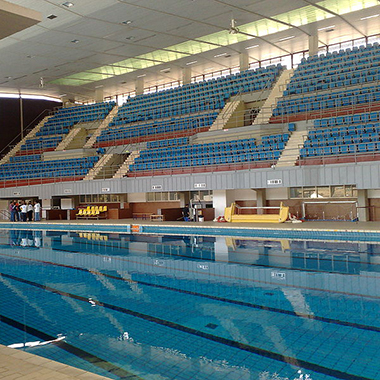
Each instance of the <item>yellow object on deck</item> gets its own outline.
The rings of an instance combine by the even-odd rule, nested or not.
[[[230,207],[225,207],[225,213],[224,217],[227,222],[239,222],[262,223],[281,223],[285,222],[288,218],[289,211],[289,207],[285,206],[281,203],[279,209],[279,214],[237,214],[238,206],[233,202]]]

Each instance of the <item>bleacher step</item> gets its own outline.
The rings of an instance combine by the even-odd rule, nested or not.
[[[122,178],[126,175],[129,170],[130,165],[134,164],[135,159],[139,157],[140,155],[140,150],[135,150],[137,151],[132,151],[131,153],[127,158],[116,172],[113,177],[114,179],[118,179]]]
[[[101,135],[103,129],[107,128],[109,124],[112,120],[117,114],[118,110],[118,106],[116,104],[109,113],[89,139],[83,147],[86,148],[90,148],[95,144],[97,137]]]
[[[285,85],[290,79],[294,73],[294,69],[287,70],[283,70],[278,79],[274,85],[268,97],[261,108],[254,121],[252,125],[263,124],[267,124],[272,115],[272,110],[277,104],[278,100],[282,95],[285,89]]]
[[[303,130],[298,131],[293,131],[280,157],[277,162],[276,167],[284,167],[295,166],[300,154],[300,149],[303,147],[305,139],[304,137],[307,132]]]

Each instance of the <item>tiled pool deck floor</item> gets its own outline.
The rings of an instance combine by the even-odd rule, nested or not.
[[[108,378],[88,372],[38,356],[25,352],[17,350],[0,345],[0,378],[3,380],[68,380],[103,380]]]
[[[148,220],[134,219],[112,220],[85,220],[72,220],[42,221],[41,224],[58,224],[63,225],[68,224],[93,225],[138,225],[161,226],[192,227],[233,228],[256,229],[304,230],[333,231],[363,231],[380,232],[380,222],[318,222],[292,223],[275,224],[257,223],[228,223],[206,222],[201,223],[191,222],[152,222]],[[5,347],[0,345],[0,378],[3,380],[26,380],[33,379],[46,380],[55,379],[53,380],[78,379],[87,380],[105,379],[104,377],[37,356],[24,352]],[[26,228],[29,223],[18,223],[14,223],[15,228],[20,227]],[[30,222],[35,229],[39,223]],[[0,221],[8,224],[10,221]]]

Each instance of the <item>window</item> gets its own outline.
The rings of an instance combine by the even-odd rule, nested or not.
[[[316,198],[320,199],[325,198],[357,198],[357,188],[353,185],[340,185],[338,186],[324,186],[308,187],[304,187],[290,188],[289,193],[290,198],[293,199],[301,198],[306,199],[311,199]]]
[[[146,201],[149,202],[168,201],[176,201],[180,199],[180,197],[179,193],[173,192],[151,192],[146,194]]]

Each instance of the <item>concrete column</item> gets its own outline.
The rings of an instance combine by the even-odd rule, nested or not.
[[[318,53],[318,33],[309,36],[309,55],[312,56]]]
[[[142,95],[144,91],[144,77],[140,77],[136,79],[135,85],[135,89],[136,95]]]
[[[249,55],[245,52],[239,54],[239,62],[240,70],[241,72],[247,70],[248,70],[249,66]]]
[[[190,67],[184,67],[182,71],[182,75],[183,85],[192,83],[191,82],[191,78],[192,72]]]
[[[103,102],[104,97],[103,94],[103,86],[99,86],[95,88],[95,102]]]
[[[358,215],[359,221],[369,221],[369,214],[368,203],[368,199],[367,190],[363,189],[359,190],[357,190],[358,194],[357,203],[358,201]]]
[[[265,207],[266,205],[266,189],[255,189],[256,193],[257,203],[257,207]],[[264,214],[264,210],[262,209],[257,209],[257,214]]]

